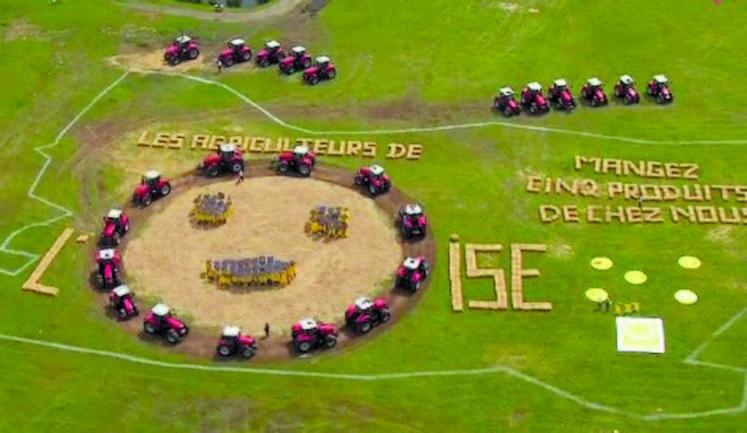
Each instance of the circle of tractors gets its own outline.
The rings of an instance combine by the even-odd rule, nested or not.
[[[135,294],[121,279],[122,258],[116,248],[131,228],[129,216],[121,209],[111,209],[103,219],[103,226],[95,255],[95,284],[99,289],[108,290],[108,306],[119,320],[128,320],[139,315],[139,310],[134,301]],[[263,285],[285,285],[291,282],[296,272],[294,262],[278,260],[271,256],[262,256],[254,259],[207,261],[203,277],[218,282],[219,287]],[[387,300],[383,298],[370,299],[361,296],[345,309],[344,324],[355,334],[366,334],[376,327],[389,321],[391,317]],[[303,354],[316,349],[331,349],[337,345],[338,333],[336,325],[305,318],[294,324],[291,329],[291,341],[296,352]],[[150,335],[161,335],[169,344],[177,344],[189,334],[189,326],[175,316],[168,305],[159,302],[149,310],[143,321],[143,331]],[[244,172],[245,163],[241,151],[234,146],[227,145],[218,147],[216,152],[205,157],[197,170],[208,178],[224,173]],[[425,256],[405,257],[395,272],[395,289],[410,294],[417,292],[429,275],[429,263]],[[292,150],[282,151],[272,163],[277,173],[283,175],[297,174],[304,177],[310,176],[316,164],[316,155],[305,146],[297,146]],[[254,357],[258,350],[256,339],[242,334],[237,326],[225,326],[221,333],[216,352],[220,357],[229,357],[237,354],[246,359]],[[427,218],[420,204],[408,203],[398,209],[395,219],[402,239],[415,241],[425,238],[427,231]],[[135,190],[132,201],[135,207],[147,207],[155,200],[169,195],[172,189],[170,181],[154,170],[147,170]],[[356,170],[350,186],[364,189],[373,198],[390,190],[393,183],[382,166],[376,164]],[[312,210],[312,218],[321,221],[331,212],[346,226],[350,216],[344,209],[321,207]],[[217,209],[219,201],[225,205],[220,209],[229,209],[230,198],[220,195],[200,195],[195,204],[214,204],[206,207]]]
[[[329,57],[325,55],[318,56],[312,60],[305,47],[298,45],[291,48],[288,55],[277,40],[270,40],[265,43],[262,49],[255,55],[255,64],[261,68],[265,68],[273,64],[277,64],[280,72],[286,75],[291,75],[298,71],[303,71],[302,77],[304,82],[310,85],[315,85],[324,80],[330,80],[336,78],[336,67]],[[186,34],[181,34],[164,50],[164,61],[170,65],[174,66],[184,61],[197,59],[200,53],[198,42]],[[216,61],[219,70],[251,61],[254,53],[243,38],[233,38],[228,41],[226,46],[218,55]]]
[[[549,112],[552,105],[559,111],[571,112],[578,106],[573,96],[568,82],[561,78],[553,81],[548,90],[547,99],[543,93],[542,85],[538,82],[530,82],[522,90],[518,102],[515,97],[514,92],[510,87],[502,87],[494,99],[492,108],[506,117],[517,115],[524,111],[530,114],[541,114]],[[582,87],[579,97],[587,106],[598,107],[608,105],[609,101],[603,87],[602,81],[595,77],[588,79]],[[667,77],[663,75],[655,75],[647,85],[646,94],[658,104],[666,104],[674,101]],[[640,96],[635,86],[635,80],[628,74],[621,76],[614,87],[614,96],[625,105],[637,104],[640,100]]]

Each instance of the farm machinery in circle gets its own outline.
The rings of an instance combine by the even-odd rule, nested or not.
[[[649,82],[647,88],[647,95],[655,99],[658,104],[667,104],[673,102],[673,95],[669,87],[669,82],[666,76],[659,74],[653,77]]]
[[[147,207],[155,200],[166,196],[170,194],[172,188],[168,179],[162,177],[158,171],[154,170],[147,170],[142,178],[140,185],[137,186],[133,194],[132,201],[134,205],[139,206]]]
[[[261,67],[266,67],[274,63],[279,63],[285,59],[286,55],[279,42],[275,40],[271,40],[266,42],[263,48],[255,55],[255,63]]]
[[[252,50],[247,45],[244,39],[238,38],[233,38],[227,42],[226,48],[222,50],[218,57],[217,62],[224,67],[230,67],[236,64],[250,61],[252,57]]]
[[[316,160],[316,155],[309,150],[308,146],[296,146],[292,151],[282,151],[279,155],[272,163],[278,173],[283,174],[288,174],[291,172],[295,172],[305,177],[310,176],[310,175],[314,168]]]
[[[587,80],[580,93],[582,99],[588,103],[593,107],[600,107],[608,104],[608,97],[604,92],[602,86],[603,83],[597,77],[592,77]]]
[[[614,88],[614,93],[617,98],[623,101],[625,105],[637,104],[640,100],[640,96],[634,84],[634,79],[629,75],[622,75],[619,79]]]
[[[292,74],[300,70],[305,70],[311,66],[312,62],[311,56],[307,52],[306,48],[302,46],[294,46],[291,50],[291,54],[281,60],[278,64],[280,71],[288,75]]]
[[[216,177],[224,173],[238,174],[244,169],[245,163],[241,150],[232,144],[223,144],[213,153],[206,156],[198,166],[201,173],[209,177]]]
[[[345,312],[345,323],[351,329],[361,334],[368,333],[372,328],[384,323],[388,322],[391,317],[386,299],[382,298],[377,298],[373,300],[365,297],[357,298],[354,303],[348,306]]]
[[[329,57],[325,56],[318,56],[315,60],[314,65],[305,69],[303,73],[303,81],[312,86],[323,80],[333,80],[336,76],[336,68]]]
[[[498,90],[498,94],[495,98],[493,104],[493,108],[505,117],[509,117],[520,114],[521,108],[515,98],[514,91],[509,87],[504,87]]]
[[[103,219],[103,226],[99,240],[99,244],[104,247],[117,247],[119,244],[122,237],[130,230],[129,216],[120,209],[111,209]]]
[[[521,93],[520,101],[525,110],[532,114],[548,113],[550,109],[547,101],[543,94],[541,84],[537,82],[529,82]]]
[[[370,196],[375,196],[389,191],[391,187],[391,179],[385,172],[384,168],[375,164],[370,166],[362,167],[358,170],[354,179],[355,186],[366,188]]]
[[[329,349],[336,347],[338,334],[335,325],[327,323],[318,322],[312,319],[307,318],[299,321],[292,326],[291,337],[293,345],[299,353],[304,354],[318,348]]]
[[[569,112],[576,108],[576,102],[571,93],[570,87],[565,79],[556,79],[548,90],[548,95],[550,102],[554,104],[557,109]]]
[[[249,359],[256,355],[258,349],[254,338],[248,335],[243,335],[238,326],[225,326],[222,330],[220,338],[215,352],[222,357],[229,357],[237,354],[246,359]]]
[[[422,208],[419,204],[406,204],[399,209],[397,216],[397,224],[403,238],[408,239],[425,237],[427,230],[427,218]]]
[[[155,305],[145,317],[143,327],[145,332],[152,335],[163,335],[170,344],[177,344],[189,334],[189,327],[182,321],[172,315],[170,307],[160,303]]]
[[[116,250],[109,248],[105,249],[101,249],[96,252],[95,260],[97,264],[96,277],[96,283],[98,288],[103,289],[110,289],[116,287],[121,283],[120,278],[121,256]]]
[[[419,256],[415,257],[407,257],[399,267],[396,272],[395,287],[413,293],[418,291],[421,285],[426,279],[429,273],[429,265],[426,258],[423,256]]]
[[[116,312],[118,316],[122,321],[138,315],[139,311],[133,300],[134,295],[129,287],[125,285],[119,285],[111,290],[109,294],[109,307]]]

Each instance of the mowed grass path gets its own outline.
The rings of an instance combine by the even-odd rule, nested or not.
[[[420,163],[386,163],[397,184],[425,203],[439,240],[439,263],[431,286],[416,310],[387,332],[349,352],[268,367],[337,372],[374,373],[484,367],[504,363],[590,400],[637,413],[697,411],[739,405],[744,380],[734,373],[683,365],[681,361],[721,324],[745,305],[744,230],[738,226],[725,237],[714,236],[712,226],[544,226],[537,222],[536,205],[549,200],[524,194],[522,174],[533,171],[560,176],[572,176],[571,159],[576,152],[635,159],[698,161],[706,183],[745,183],[738,169],[744,158],[739,146],[641,146],[499,128],[436,134],[406,134],[376,137],[377,141],[423,142],[427,154]],[[287,120],[317,129],[383,128],[493,119],[486,108],[497,86],[564,76],[576,84],[595,74],[611,85],[612,78],[627,71],[643,82],[651,73],[664,72],[672,79],[677,100],[672,107],[612,107],[516,122],[657,139],[745,139],[743,66],[738,55],[745,13],[733,5],[694,4],[631,2],[621,5],[580,2],[532,3],[541,13],[507,13],[485,1],[462,6],[449,2],[394,2],[386,15],[377,1],[334,2],[315,19],[287,32],[309,38],[309,47],[332,54],[342,73],[336,83],[311,89],[272,73],[232,72],[218,78],[267,105]],[[680,421],[645,422],[588,410],[503,374],[465,378],[429,378],[365,384],[331,381],[173,371],[2,342],[0,409],[21,418],[2,417],[0,431],[157,431],[167,424],[172,431],[375,431],[552,431],[565,432],[634,431],[738,431],[745,414]],[[104,58],[116,53],[121,43],[157,47],[182,28],[213,42],[244,33],[256,47],[263,38],[284,36],[275,24],[254,28],[135,14],[93,1],[42,7],[12,3],[3,8],[2,102],[0,228],[2,238],[27,221],[49,217],[50,209],[22,199],[41,159],[30,148],[47,143],[92,97],[122,72],[105,66]],[[82,206],[82,175],[71,158],[79,144],[73,138],[91,126],[133,117],[141,124],[156,121],[168,129],[226,131],[238,125],[250,133],[296,136],[241,108],[240,100],[216,88],[173,77],[131,77],[111,93],[53,153],[55,162],[40,189],[41,194],[76,210],[81,222],[121,199],[119,183],[133,183],[109,162],[91,168],[103,186],[87,192],[98,197],[90,209]],[[49,271],[45,282],[63,288],[58,299],[36,297],[19,291],[22,279],[0,278],[0,332],[172,360],[180,358],[138,342],[103,319],[83,278],[89,266],[88,252],[71,243]],[[551,249],[546,255],[527,255],[527,264],[541,269],[543,277],[526,282],[527,294],[556,304],[551,314],[450,312],[446,271],[446,240],[453,231],[469,242],[547,242]],[[605,286],[619,299],[639,300],[646,315],[661,315],[666,322],[668,353],[660,357],[615,354],[613,318],[595,313],[581,296],[591,286]],[[744,339],[743,325],[728,332],[703,354],[704,359],[740,367],[741,354],[728,341]],[[13,246],[43,253],[62,226],[25,233]],[[236,106],[237,113],[199,121],[158,119]],[[675,304],[671,296],[677,288],[693,288],[702,296],[699,305],[687,308]],[[588,260],[599,253],[613,257],[617,266],[603,275],[588,268]],[[631,287],[621,280],[626,269],[643,269],[651,278],[645,287]],[[675,264],[681,254],[699,255],[705,266],[696,273],[686,273]],[[488,284],[470,280],[466,286],[470,297],[489,297]],[[19,265],[15,257],[1,256],[2,266]],[[200,157],[181,154],[185,164]],[[354,168],[360,160],[337,161]],[[508,269],[507,253],[498,262]],[[145,150],[141,158],[159,160]]]

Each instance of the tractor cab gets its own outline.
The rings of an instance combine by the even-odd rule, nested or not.
[[[231,144],[224,144],[219,146],[218,152],[224,162],[229,162],[233,159],[235,154],[237,153],[237,149],[235,145]]]
[[[509,87],[505,87],[500,89],[499,90],[499,97],[505,100],[513,99],[514,95],[514,91]]]
[[[141,184],[150,186],[149,187],[153,190],[157,189],[157,187],[160,181],[161,175],[159,171],[153,170],[147,170],[144,174],[141,180]]]
[[[318,328],[318,324],[317,323],[314,319],[306,318],[307,319],[302,319],[299,323],[302,330],[308,332],[316,330]]]
[[[660,75],[656,75],[652,78],[657,88],[660,89],[667,87],[668,87],[668,79],[666,76],[659,74]]]
[[[631,76],[626,74],[627,75],[622,75],[619,79],[619,81],[623,86],[628,87],[632,86],[634,84],[634,80]]]
[[[315,60],[316,66],[323,70],[327,68],[329,65],[331,61],[329,57],[325,56],[317,56]]]
[[[156,319],[161,326],[167,318],[171,316],[171,308],[164,304],[160,303],[152,307],[151,312]]]
[[[227,341],[235,343],[238,339],[240,335],[240,328],[237,326],[225,326],[222,331],[221,337]]]
[[[116,251],[113,249],[102,249],[97,251],[97,260],[101,263],[114,260],[114,259],[116,255]]]
[[[265,43],[265,47],[269,52],[273,53],[279,49],[280,48],[280,44],[278,41],[274,40],[270,40]]]
[[[407,257],[403,263],[403,267],[410,272],[418,270],[422,263],[422,259],[419,257]]]
[[[529,92],[533,94],[537,94],[542,92],[542,87],[540,83],[536,82],[532,82],[526,85]]]
[[[291,51],[294,57],[299,58],[306,54],[307,51],[305,47],[301,46],[294,46]]]
[[[308,146],[303,145],[299,145],[294,147],[293,152],[294,159],[299,160],[306,156],[306,155],[310,153]]]
[[[177,47],[181,50],[186,50],[187,47],[193,39],[189,36],[185,34],[181,34],[174,40],[173,45]]]
[[[235,52],[238,52],[242,50],[246,44],[245,40],[244,40],[240,38],[235,38],[230,40],[229,40],[227,44],[228,48]]]
[[[372,309],[374,305],[373,301],[369,298],[365,297],[362,297],[355,300],[354,304],[358,313],[365,312],[366,312]]]
[[[117,224],[122,215],[123,211],[120,209],[110,209],[106,217],[107,222],[109,222]]]
[[[589,88],[589,89],[593,91],[598,89],[602,86],[602,82],[598,78],[594,77],[588,79],[586,83]]]
[[[112,293],[116,296],[118,301],[120,301],[127,297],[131,297],[132,295],[131,289],[127,286],[125,285],[121,285],[112,289]]]
[[[378,178],[384,176],[385,172],[384,168],[379,165],[375,164],[369,167],[369,171],[372,177]]]
[[[558,79],[554,80],[553,85],[553,86],[556,91],[558,91],[563,90],[568,87],[567,81],[564,79]]]
[[[412,218],[417,217],[423,215],[423,210],[421,206],[417,204],[407,204],[404,208],[404,215],[405,215]]]

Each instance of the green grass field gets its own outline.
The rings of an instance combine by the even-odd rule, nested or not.
[[[281,363],[248,362],[242,372],[169,368],[175,365],[226,366],[178,355],[138,340],[107,319],[85,279],[91,263],[88,249],[69,242],[43,279],[62,291],[55,299],[20,291],[35,263],[14,276],[0,274],[0,334],[128,355],[167,364],[155,365],[0,339],[0,432],[156,432],[352,431],[537,432],[741,432],[747,423],[747,318],[747,238],[744,225],[686,224],[541,224],[536,213],[540,203],[626,205],[622,200],[545,197],[525,193],[525,174],[575,178],[573,155],[699,163],[701,184],[746,184],[744,147],[747,143],[747,64],[744,60],[747,12],[738,2],[686,1],[517,1],[515,11],[494,0],[356,0],[334,0],[313,17],[295,14],[249,25],[139,12],[119,2],[61,0],[58,4],[2,1],[0,21],[0,241],[27,225],[57,216],[60,212],[26,196],[45,159],[33,148],[50,144],[92,99],[125,72],[106,61],[116,54],[159,49],[181,29],[200,36],[208,57],[229,37],[241,34],[256,48],[267,38],[302,41],[315,53],[327,52],[339,67],[338,79],[313,88],[245,64],[218,76],[210,69],[192,74],[228,85],[287,122],[335,138],[423,144],[426,152],[419,162],[382,160],[397,186],[425,204],[438,245],[438,259],[430,285],[413,311],[390,328],[347,350]],[[48,152],[52,160],[35,193],[74,212],[74,217],[24,231],[3,247],[42,255],[66,225],[95,232],[103,210],[126,200],[134,180],[118,158],[128,157],[178,167],[192,167],[203,153],[184,150],[169,154],[133,146],[139,130],[197,132],[297,137],[305,135],[270,120],[225,89],[180,77],[132,72],[88,110]],[[374,131],[500,121],[488,108],[498,87],[566,77],[576,92],[588,76],[600,76],[609,93],[617,76],[625,72],[637,78],[639,91],[655,72],[669,75],[677,101],[669,107],[644,101],[636,107],[579,108],[574,114],[511,118],[509,124],[426,132],[334,134],[323,131]],[[448,272],[448,238],[457,232],[464,243],[502,243],[504,250],[495,261],[510,276],[509,243],[545,243],[547,254],[526,253],[525,266],[540,269],[542,277],[524,280],[527,299],[553,302],[553,312],[451,311]],[[662,355],[616,353],[614,315],[597,313],[583,293],[589,287],[605,287],[615,300],[640,302],[642,316],[661,316],[665,323],[667,351]],[[467,299],[489,299],[493,291],[487,280],[463,280]],[[688,180],[655,181],[582,173],[593,180],[686,185]],[[27,258],[0,251],[0,268],[10,271],[23,267]],[[694,306],[677,305],[672,294],[687,287],[701,296]],[[631,268],[645,271],[649,281],[639,287],[624,282],[623,273]],[[523,127],[540,127],[652,141],[648,144]],[[593,271],[588,261],[599,255],[612,257],[616,265],[608,272]],[[680,269],[676,260],[683,255],[697,255],[704,263],[697,271]],[[479,369],[476,374],[418,376],[395,374]],[[321,160],[353,168],[366,162],[355,158]],[[250,368],[321,375],[270,374]],[[713,333],[734,317],[738,318],[720,334]],[[699,364],[683,362],[696,351]]]

